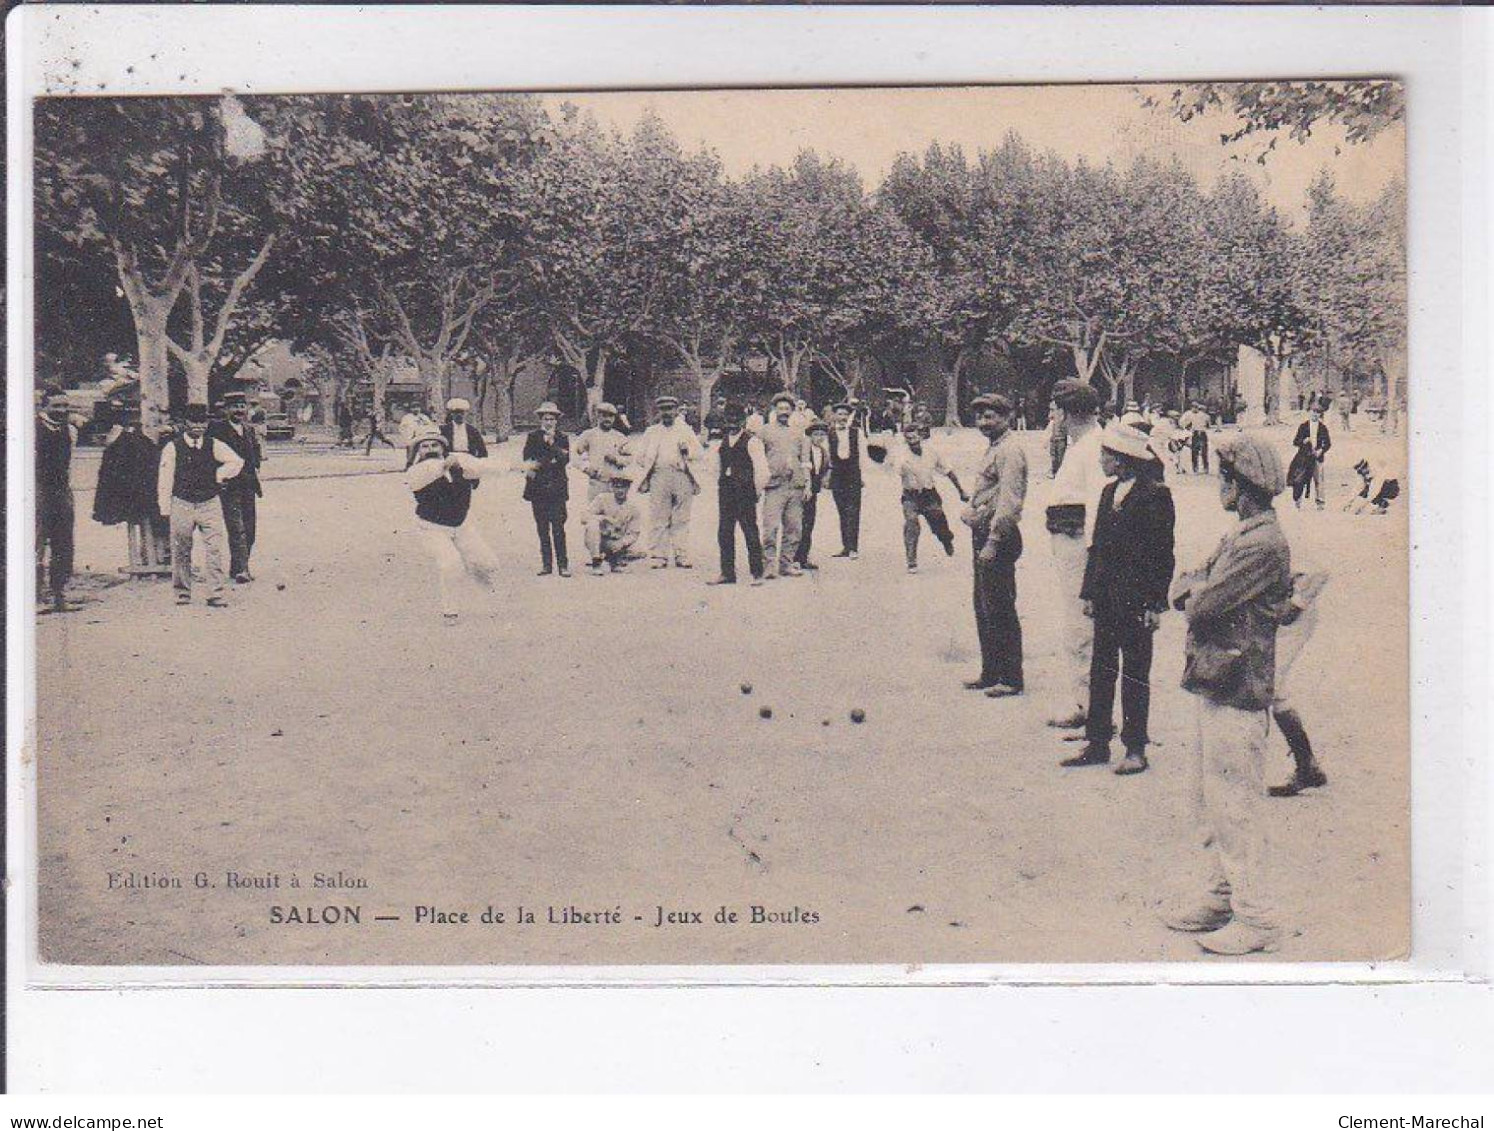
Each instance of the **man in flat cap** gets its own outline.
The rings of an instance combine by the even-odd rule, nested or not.
[[[763,550],[758,527],[757,504],[759,494],[767,485],[769,478],[767,458],[760,438],[747,429],[745,407],[728,403],[722,415],[724,433],[718,451],[718,546],[720,554],[720,574],[707,584],[716,585],[737,583],[735,532],[740,527],[746,545],[753,586],[761,584],[764,572]]]
[[[183,431],[162,449],[158,480],[158,507],[162,515],[169,516],[172,542],[173,587],[177,605],[190,604],[192,584],[192,548],[195,534],[200,531],[204,548],[209,607],[226,607],[223,594],[225,577],[224,546],[227,539],[221,495],[222,484],[241,473],[244,461],[225,442],[208,437],[208,411],[205,403],[188,404]]]
[[[1000,394],[986,394],[973,400],[977,426],[988,441],[969,502],[960,519],[971,528],[974,553],[974,611],[982,659],[980,675],[964,684],[969,689],[983,690],[989,698],[1020,696],[1024,687],[1021,625],[1016,608],[1016,563],[1023,549],[1019,525],[1026,492],[1027,468],[1025,454],[1010,431],[1012,403]]]
[[[230,553],[229,573],[235,583],[244,584],[253,580],[249,565],[256,538],[256,499],[264,494],[258,472],[264,458],[258,435],[249,423],[247,397],[241,392],[232,392],[223,397],[224,419],[215,422],[208,428],[208,436],[227,445],[241,458],[242,468],[238,475],[223,481],[220,493]]]
[[[760,437],[767,459],[769,478],[763,497],[763,534],[766,580],[783,576],[800,576],[803,572],[797,558],[812,459],[810,442],[802,429],[790,422],[795,403],[792,394],[783,392],[772,398],[772,419],[763,427]]]
[[[1210,953],[1237,955],[1276,948],[1280,932],[1265,881],[1266,831],[1261,818],[1266,749],[1275,692],[1277,627],[1292,598],[1291,553],[1272,504],[1286,486],[1281,460],[1270,443],[1248,432],[1222,438],[1216,449],[1221,505],[1239,519],[1201,568],[1181,574],[1173,586],[1172,601],[1188,623],[1183,687],[1195,695],[1195,747],[1192,754],[1195,808],[1202,818],[1201,838],[1213,873],[1197,898],[1164,917],[1169,928],[1200,933],[1199,946]]]
[[[1055,385],[1054,400],[1061,413],[1065,449],[1053,481],[1045,517],[1058,584],[1062,645],[1060,653],[1065,669],[1064,689],[1068,696],[1047,724],[1057,728],[1076,729],[1084,726],[1089,703],[1089,678],[1094,622],[1085,615],[1081,591],[1085,574],[1087,551],[1092,539],[1099,497],[1108,480],[1101,467],[1101,431],[1095,420],[1100,398],[1090,385],[1066,378]]]
[[[478,459],[487,459],[488,452],[481,430],[469,422],[470,404],[465,398],[453,397],[446,402],[447,417],[440,430],[448,442],[450,451],[455,454],[467,453]]]
[[[595,424],[581,433],[572,446],[572,454],[582,472],[587,478],[587,503],[601,496],[610,495],[612,477],[629,468],[631,461],[631,450],[628,436],[618,427],[618,410],[612,403],[601,402],[595,408]]]
[[[629,563],[644,557],[644,532],[642,515],[636,500],[629,498],[634,476],[628,469],[621,469],[614,472],[608,482],[607,492],[590,500],[587,509],[584,539],[590,556],[589,573],[598,576],[604,574],[604,566],[615,572],[623,572]]]
[[[859,536],[863,482],[862,453],[867,435],[855,418],[855,406],[848,401],[833,405],[829,439],[830,489],[837,511],[842,549],[832,556],[854,559],[859,556]]]
[[[938,479],[945,478],[951,482],[962,501],[968,501],[968,496],[954,472],[939,453],[926,440],[922,428],[915,419],[903,425],[904,447],[895,464],[902,486],[901,502],[904,519],[903,534],[908,573],[917,573],[917,550],[921,532],[920,519],[927,522],[932,532],[951,557],[954,552],[954,535],[950,528],[936,484]]]
[[[811,559],[813,534],[816,526],[819,495],[829,474],[828,425],[811,411],[808,415],[805,431],[810,443],[810,465],[808,471],[808,488],[805,499],[800,539],[795,560],[802,570],[815,570],[819,568]]]
[[[652,528],[652,568],[666,568],[672,559],[676,568],[690,569],[693,565],[689,556],[689,520],[694,496],[701,491],[695,468],[704,453],[694,429],[679,416],[679,401],[675,396],[664,395],[655,399],[660,419],[645,430],[640,442],[638,491],[651,497],[650,516]]]
[[[526,436],[520,465],[527,476],[522,498],[530,503],[540,546],[542,564],[537,576],[547,576],[557,571],[562,579],[570,576],[565,528],[569,490],[567,472],[570,455],[569,437],[557,427],[561,410],[552,402],[546,401],[535,410],[540,424]],[[451,473],[460,476],[464,471],[459,461]]]

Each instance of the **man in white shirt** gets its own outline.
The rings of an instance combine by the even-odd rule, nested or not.
[[[191,565],[194,534],[200,529],[205,552],[209,607],[226,607],[224,550],[227,538],[221,495],[222,485],[238,476],[243,469],[243,460],[227,443],[207,437],[208,412],[206,404],[194,403],[187,405],[185,430],[162,449],[158,480],[158,510],[171,519],[173,587],[178,606],[191,602],[192,571]]]
[[[1053,481],[1046,517],[1061,602],[1062,654],[1071,701],[1048,721],[1050,726],[1073,730],[1085,725],[1089,700],[1089,678],[1093,640],[1093,621],[1085,615],[1080,593],[1085,575],[1087,551],[1093,534],[1097,503],[1107,481],[1101,466],[1101,431],[1096,421],[1099,399],[1092,386],[1073,380],[1063,380],[1054,389],[1054,399],[1062,413],[1065,442],[1064,454]]]
[[[901,500],[904,518],[904,541],[908,573],[917,573],[917,549],[921,531],[920,518],[924,519],[949,556],[954,555],[954,535],[948,523],[936,485],[937,478],[947,478],[954,486],[962,501],[968,501],[968,494],[940,453],[927,443],[923,434],[923,426],[915,419],[903,425],[904,445],[894,464],[900,477],[902,488]]]
[[[650,517],[652,525],[652,568],[666,568],[672,559],[676,568],[693,568],[688,553],[689,525],[693,497],[701,491],[694,466],[702,457],[703,451],[696,433],[678,414],[679,400],[667,395],[656,398],[660,421],[648,427],[642,436],[638,470],[638,493],[651,495]]]
[[[596,423],[577,437],[571,448],[572,457],[587,477],[587,502],[611,493],[610,483],[614,477],[629,467],[631,456],[628,436],[617,427],[618,410],[611,403],[603,402],[596,406]]]
[[[787,393],[780,393],[772,401],[773,418],[762,430],[760,437],[767,460],[769,476],[762,502],[763,520],[762,529],[766,579],[771,580],[781,575],[793,577],[802,575],[803,571],[796,558],[802,529],[804,505],[810,488],[809,474],[812,467],[811,445],[804,431],[790,423],[795,399]]]

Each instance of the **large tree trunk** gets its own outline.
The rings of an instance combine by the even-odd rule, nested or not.
[[[962,348],[956,351],[951,367],[946,372],[946,388],[945,424],[950,427],[960,422],[960,393],[962,376],[968,353],[966,349]]]
[[[169,419],[169,358],[167,342],[166,323],[169,310],[162,299],[145,300],[135,314],[135,325],[139,358],[139,376],[141,399],[141,418],[143,427],[153,436]]]
[[[416,358],[419,373],[424,386],[427,402],[426,409],[433,413],[439,412],[449,396],[449,378],[447,358],[422,354]]]
[[[1282,367],[1278,358],[1273,353],[1266,353],[1264,363],[1264,385],[1262,406],[1265,425],[1280,423],[1280,385],[1282,377]]]

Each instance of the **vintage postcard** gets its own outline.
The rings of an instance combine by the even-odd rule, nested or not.
[[[46,966],[463,966],[467,967],[1394,960],[1411,953],[1406,135],[1403,86],[1389,79],[1126,85],[171,97],[49,96],[33,102],[34,354],[35,421],[11,469],[34,476],[36,954]]]

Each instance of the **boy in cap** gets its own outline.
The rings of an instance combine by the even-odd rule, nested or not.
[[[584,538],[590,557],[589,573],[602,576],[604,563],[613,572],[623,572],[629,562],[641,559],[644,555],[642,546],[643,520],[638,504],[628,497],[634,477],[628,470],[615,471],[609,481],[607,493],[596,496],[588,504]]]
[[[970,500],[960,519],[971,528],[974,554],[974,611],[982,659],[980,676],[965,683],[966,688],[984,691],[989,698],[1020,696],[1024,687],[1021,625],[1016,608],[1016,563],[1023,549],[1019,526],[1028,477],[1025,454],[1010,430],[1011,402],[998,394],[987,394],[974,399],[978,427],[989,441]]]
[[[767,460],[769,476],[762,503],[765,578],[770,580],[782,573],[787,576],[800,576],[803,572],[796,557],[801,536],[805,501],[810,489],[811,445],[803,430],[791,423],[795,399],[787,392],[776,395],[772,401],[773,419],[761,430],[760,437]]]
[[[865,442],[865,432],[855,418],[855,406],[850,402],[842,402],[832,406],[833,420],[829,436],[830,489],[837,511],[842,547],[834,556],[855,559],[859,556],[859,535],[863,480],[861,455]]]
[[[1122,725],[1120,734],[1126,755],[1114,772],[1124,776],[1146,771],[1153,636],[1166,609],[1174,565],[1175,512],[1171,492],[1149,471],[1156,460],[1144,432],[1121,422],[1112,422],[1101,435],[1102,473],[1111,479],[1096,502],[1092,538],[1080,593],[1084,613],[1094,624],[1084,751],[1060,763],[1068,768],[1109,763],[1116,684],[1121,683]]]
[[[205,552],[209,607],[225,607],[223,550],[227,537],[221,494],[222,484],[238,476],[244,467],[241,457],[224,442],[207,436],[208,414],[206,403],[192,403],[187,406],[184,430],[162,449],[157,487],[159,511],[170,519],[173,587],[177,605],[185,605],[191,602],[192,573],[191,564],[194,535],[200,530]]]
[[[1281,462],[1273,446],[1248,432],[1226,437],[1217,447],[1221,505],[1240,519],[1201,568],[1180,575],[1173,589],[1173,603],[1187,618],[1188,630],[1183,687],[1195,696],[1194,804],[1202,819],[1201,837],[1212,863],[1212,877],[1197,902],[1164,917],[1168,927],[1202,934],[1198,944],[1209,953],[1237,955],[1276,948],[1279,932],[1264,884],[1264,859],[1268,843],[1259,808],[1265,794],[1264,763],[1275,684],[1276,633],[1281,611],[1292,595],[1291,554],[1272,504],[1286,486]]]
[[[596,424],[581,433],[572,446],[572,454],[580,463],[581,470],[587,477],[587,502],[611,493],[610,486],[612,478],[628,468],[631,458],[628,437],[617,427],[618,411],[610,402],[600,402],[595,409]]]
[[[258,435],[248,422],[248,405],[244,393],[231,393],[224,396],[225,420],[214,422],[208,429],[208,436],[227,445],[240,457],[243,467],[239,474],[223,481],[220,493],[230,553],[229,573],[235,583],[244,584],[253,580],[249,564],[256,537],[256,501],[263,493],[258,470],[263,461],[263,451]]]
[[[557,570],[561,577],[570,577],[564,524],[567,520],[569,437],[558,429],[560,410],[554,403],[546,401],[535,412],[541,424],[527,435],[521,458],[526,480],[522,498],[530,503],[540,546],[542,562],[537,576],[546,576]],[[464,473],[459,463],[452,472],[459,476]]]
[[[455,588],[458,579],[465,571],[485,588],[492,589],[498,566],[496,556],[468,519],[474,484],[489,467],[470,453],[449,453],[445,435],[431,422],[413,432],[407,458],[407,483],[415,497],[418,526],[437,567],[441,609],[445,623],[454,625],[458,616]]]
[[[896,466],[901,482],[901,503],[904,519],[903,533],[908,573],[918,572],[917,552],[921,531],[920,518],[924,519],[949,556],[954,555],[954,536],[948,522],[936,484],[937,478],[946,478],[952,483],[962,501],[969,502],[969,496],[941,455],[925,443],[926,439],[922,426],[914,419],[903,425],[904,450],[897,458]]]
[[[720,554],[720,575],[707,584],[734,584],[736,580],[735,532],[739,526],[746,544],[753,585],[761,585],[764,572],[763,552],[757,520],[757,503],[759,492],[765,488],[769,478],[768,463],[761,439],[746,427],[746,411],[741,405],[728,404],[723,413],[724,434],[719,448],[718,497],[718,546]]]
[[[1059,412],[1057,427],[1063,434],[1062,454],[1054,476],[1045,517],[1058,584],[1063,642],[1061,653],[1067,672],[1068,704],[1047,721],[1049,726],[1071,730],[1084,726],[1090,708],[1090,676],[1094,623],[1084,612],[1083,588],[1089,547],[1101,494],[1108,480],[1102,466],[1101,431],[1095,419],[1100,399],[1091,385],[1067,378],[1055,384],[1053,396]]]
[[[678,415],[679,401],[675,396],[664,395],[655,399],[660,419],[645,430],[640,444],[638,492],[651,495],[650,517],[652,524],[652,568],[666,568],[672,559],[676,568],[693,568],[688,552],[690,515],[694,496],[701,491],[694,466],[704,453],[695,431]]]

